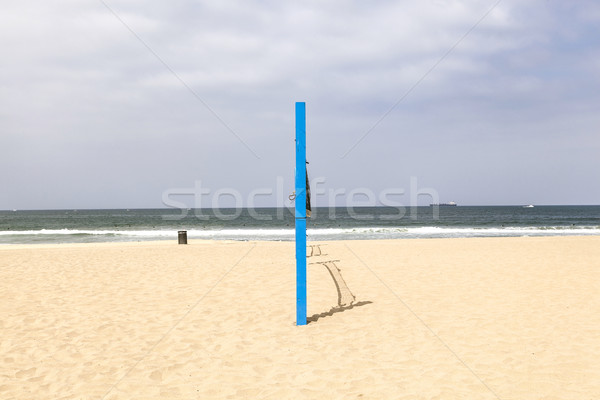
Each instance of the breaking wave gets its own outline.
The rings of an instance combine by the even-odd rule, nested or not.
[[[438,227],[422,226],[420,227],[373,227],[339,228],[308,228],[307,233],[309,240],[377,239],[412,238],[444,238],[534,236],[600,235],[600,226],[552,226],[530,227]],[[40,229],[42,230],[0,231],[0,237],[2,242],[88,242],[115,241],[156,240],[177,239],[177,230],[85,230],[63,229]],[[295,233],[293,227],[284,229],[191,229],[187,231],[188,238],[222,240],[294,240]]]

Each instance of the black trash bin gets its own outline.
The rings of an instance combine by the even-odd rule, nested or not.
[[[178,244],[187,244],[187,231],[178,231]]]

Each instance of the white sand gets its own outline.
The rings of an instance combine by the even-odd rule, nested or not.
[[[308,261],[335,259],[359,306],[336,312],[337,289],[323,265],[309,265],[309,313],[314,321],[304,327],[295,326],[295,276],[294,243],[193,241],[187,247],[167,242],[115,244],[0,247],[0,399],[12,399],[434,399],[600,399],[600,237],[545,237],[529,238],[442,239],[329,242],[321,248],[326,255]]]

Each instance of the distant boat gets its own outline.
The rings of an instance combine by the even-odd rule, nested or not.
[[[13,212],[17,212],[17,209],[12,209]]]
[[[450,206],[457,206],[457,203],[456,203],[452,201],[451,202],[445,203],[433,203],[429,205],[431,206],[445,206],[443,207]]]
[[[523,206],[523,208],[534,208],[534,205],[530,205],[532,204]]]

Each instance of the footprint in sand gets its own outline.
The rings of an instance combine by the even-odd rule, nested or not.
[[[31,367],[33,368],[22,370],[18,370],[20,371],[16,372],[15,377],[20,379],[21,378],[31,376],[35,374],[36,369],[35,367]]]
[[[162,381],[162,372],[159,370],[155,370],[150,374],[150,378],[155,381]]]

